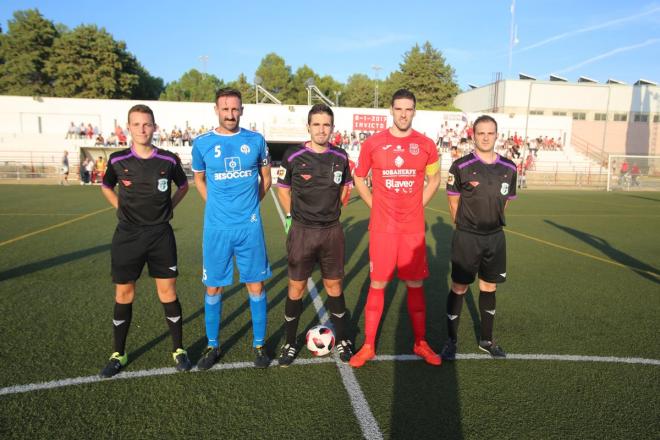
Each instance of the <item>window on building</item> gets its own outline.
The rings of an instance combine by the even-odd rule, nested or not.
[[[573,112],[572,116],[573,118],[573,120],[585,120],[586,118],[586,113],[582,112]]]
[[[615,113],[613,119],[615,121],[620,121],[624,122],[627,121],[627,114],[623,113]]]
[[[530,115],[543,115],[544,113],[544,111],[542,110],[530,110]]]
[[[605,113],[595,113],[594,118],[595,121],[606,121],[607,119],[607,114]]]
[[[635,113],[633,118],[634,122],[648,122],[648,114],[639,113]]]
[[[553,116],[567,116],[567,112],[557,111],[553,111]]]
[[[653,118],[653,122],[656,123],[660,122],[660,114],[655,114]]]

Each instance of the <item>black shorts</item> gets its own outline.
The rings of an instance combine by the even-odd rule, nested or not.
[[[135,226],[124,223],[119,223],[113,236],[111,250],[111,271],[113,283],[124,284],[135,281],[139,278],[145,263],[148,265],[149,275],[154,278],[174,278],[178,276],[176,243],[173,231],[169,223],[151,226]]]
[[[326,228],[318,228],[308,227],[298,223],[293,223],[287,237],[288,267],[288,274],[290,279],[296,281],[306,280],[310,277],[317,262],[319,263],[323,279],[331,280],[344,279],[344,262],[345,248],[343,227],[339,224]]]
[[[451,275],[452,281],[461,284],[470,284],[474,281],[477,274],[484,281],[491,283],[502,283],[506,281],[506,244],[504,232],[500,231],[486,235],[476,234],[456,229],[453,233],[451,251],[452,271]]]

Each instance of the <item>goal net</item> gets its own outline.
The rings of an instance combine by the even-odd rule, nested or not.
[[[660,191],[660,156],[624,155],[609,155],[608,163],[607,186],[607,191],[616,191],[643,190]]]

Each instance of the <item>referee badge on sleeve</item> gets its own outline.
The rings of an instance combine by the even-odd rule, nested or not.
[[[452,173],[448,173],[447,182],[448,185],[453,185],[454,183],[454,175]]]
[[[282,166],[281,165],[277,172],[277,177],[280,179],[284,179],[286,176],[286,169]]]
[[[168,187],[168,180],[164,178],[160,179],[158,179],[158,190],[162,192],[163,192],[167,191]]]
[[[335,171],[334,174],[334,183],[339,185],[341,183],[342,179],[342,171]]]
[[[509,191],[509,184],[507,183],[502,183],[500,192],[501,192],[502,195],[507,195]]]

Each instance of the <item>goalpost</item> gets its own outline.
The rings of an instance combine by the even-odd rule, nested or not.
[[[609,155],[608,160],[607,185],[607,191],[624,190],[645,190],[660,191],[660,156],[628,155]]]

